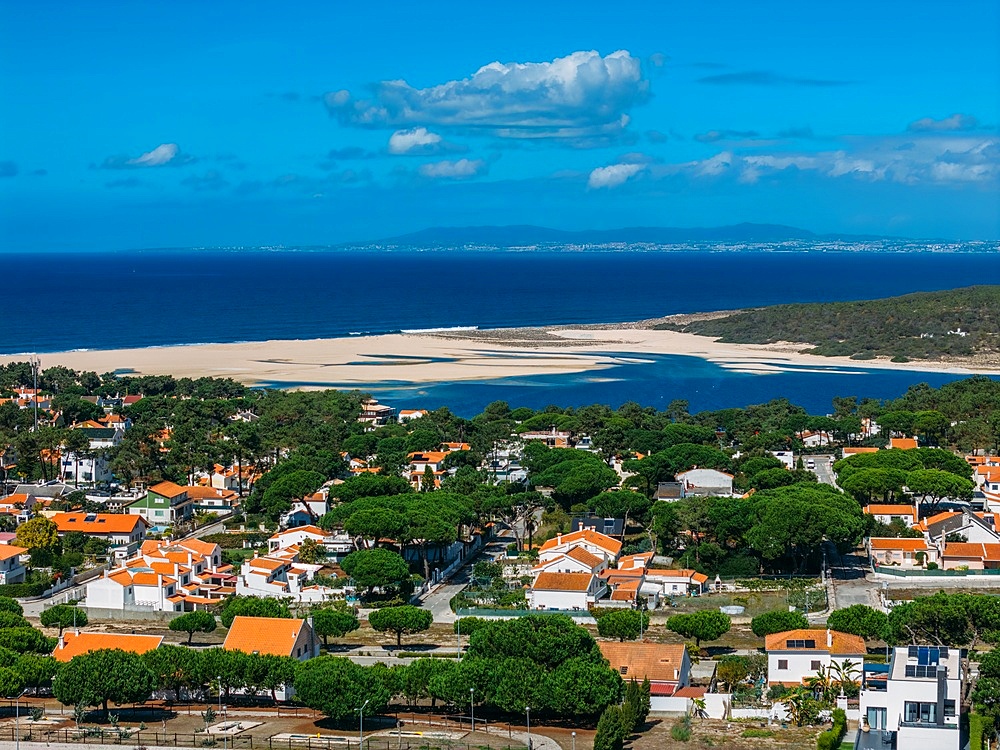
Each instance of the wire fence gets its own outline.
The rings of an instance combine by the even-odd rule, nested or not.
[[[206,747],[242,749],[251,748],[267,748],[271,750],[328,750],[333,747],[342,750],[429,750],[433,748],[446,748],[450,750],[469,750],[487,748],[491,750],[523,750],[523,745],[511,743],[504,738],[497,738],[497,742],[469,742],[410,731],[364,738],[334,735],[293,734],[286,736],[278,735],[267,737],[236,734],[177,733],[123,729],[84,728],[48,729],[21,726],[19,731],[12,727],[0,729],[0,742],[14,743],[20,734],[20,742],[30,743],[100,745],[118,745],[141,749],[148,747]]]

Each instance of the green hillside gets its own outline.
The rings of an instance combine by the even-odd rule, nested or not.
[[[717,338],[724,342],[764,344],[782,341],[807,343],[811,345],[805,352],[825,356],[849,356],[856,359],[887,357],[900,361],[916,359],[963,358],[1000,353],[1000,286],[974,286],[940,292],[918,293],[877,300],[836,303],[790,304],[740,311],[724,317],[680,323],[660,322],[655,328],[684,331]]]

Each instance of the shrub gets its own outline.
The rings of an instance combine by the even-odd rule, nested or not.
[[[817,750],[838,750],[846,734],[847,728],[846,714],[843,710],[838,708],[833,710],[832,714],[833,726],[829,729],[821,733],[817,739]]]
[[[690,717],[686,716],[685,717],[673,725],[670,732],[671,738],[680,742],[686,742],[690,740],[691,732]]]
[[[741,736],[744,738],[769,738],[774,736],[774,732],[771,730],[751,728],[743,731]]]

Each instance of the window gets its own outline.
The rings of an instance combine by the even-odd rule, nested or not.
[[[952,717],[952,718],[956,716],[956,700],[944,700],[944,716],[947,717]]]
[[[790,639],[786,641],[786,647],[789,649],[816,649],[816,642],[812,639],[807,640],[795,639]]]
[[[779,659],[776,667],[780,670],[788,670],[788,659]]]
[[[937,723],[937,705],[933,703],[906,702],[904,705],[904,721],[908,723],[929,723],[933,724]]]
[[[809,667],[813,670],[818,670],[821,666],[821,661],[819,660],[812,660],[811,663],[811,667]]]

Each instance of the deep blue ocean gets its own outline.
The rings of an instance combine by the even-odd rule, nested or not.
[[[1000,255],[981,253],[744,252],[416,252],[147,251],[97,254],[5,255],[8,288],[3,300],[0,354],[277,339],[309,339],[455,326],[497,327],[628,321],[671,314],[795,302],[865,299],[978,284],[1000,284]],[[584,376],[552,376],[474,384],[383,384],[376,389],[383,399],[400,407],[450,405],[457,413],[472,414],[497,398],[519,405],[619,403],[629,400],[660,407],[675,398],[687,398],[694,409],[742,405],[784,396],[814,411],[826,411],[833,395],[898,396],[912,383],[940,384],[956,376],[900,371],[863,370],[748,375],[730,372],[696,358],[664,356],[648,364],[628,364]]]

